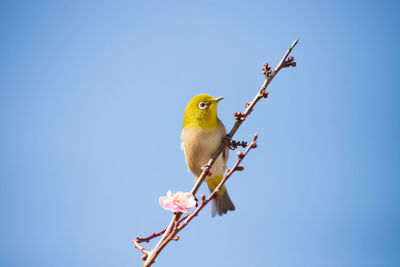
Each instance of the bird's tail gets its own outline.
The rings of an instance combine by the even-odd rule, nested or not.
[[[235,207],[224,185],[222,187],[218,193],[218,196],[212,200],[212,217],[215,217],[217,213],[220,216],[227,213],[229,209],[231,211],[235,210]],[[219,177],[214,177],[205,181],[207,182],[210,192],[210,193],[214,191],[214,190],[222,179],[222,176],[217,176]]]

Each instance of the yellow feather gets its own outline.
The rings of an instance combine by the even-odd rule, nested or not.
[[[210,189],[213,191],[218,185],[222,180],[223,176],[221,175],[206,180],[206,182]],[[221,196],[223,196],[226,190],[224,184],[219,191],[218,194]]]
[[[201,94],[196,96],[190,100],[185,110],[184,122],[183,123],[183,128],[188,127],[207,129],[215,127],[219,124],[219,120],[217,116],[217,102],[211,102],[215,99],[210,96],[205,94]],[[199,103],[211,103],[204,109],[199,108]]]

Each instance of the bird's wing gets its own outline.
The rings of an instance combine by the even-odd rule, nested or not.
[[[226,169],[227,162],[229,157],[229,147],[227,147],[223,150],[222,154],[222,158],[224,163],[224,169]],[[219,128],[221,129],[221,133],[220,133],[222,136],[223,139],[226,135],[226,130],[224,125],[220,120],[220,124]]]

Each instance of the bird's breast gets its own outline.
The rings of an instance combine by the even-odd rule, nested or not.
[[[222,139],[225,135],[225,130],[223,126],[209,129],[193,128],[187,127],[183,128],[181,135],[182,146],[185,153],[185,157],[188,169],[197,177],[201,174],[201,167],[207,164],[212,154],[218,147],[221,143]],[[211,170],[212,176],[221,175],[224,171],[225,165],[220,155],[216,162],[214,164]]]

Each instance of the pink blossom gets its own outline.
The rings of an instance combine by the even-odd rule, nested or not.
[[[167,193],[167,196],[163,196],[159,198],[159,202],[161,207],[165,209],[170,210],[174,212],[185,212],[190,209],[194,207],[195,207],[196,203],[195,199],[191,193],[178,192],[174,194],[169,190]]]

